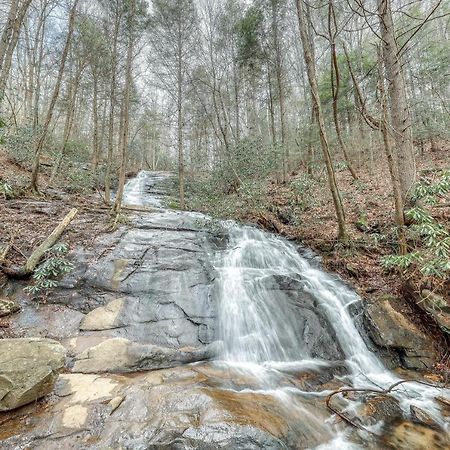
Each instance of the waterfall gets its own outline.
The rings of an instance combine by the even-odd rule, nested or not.
[[[388,387],[401,379],[397,375],[385,368],[380,359],[368,348],[349,311],[351,305],[360,301],[359,297],[340,280],[318,268],[300,254],[295,246],[286,240],[254,228],[226,223],[229,233],[229,245],[223,256],[216,262],[216,268],[220,275],[218,282],[219,301],[218,324],[219,337],[223,342],[223,349],[219,359],[223,362],[259,374],[264,389],[276,390],[274,372],[295,367],[299,370],[319,369],[331,363],[311,354],[297,325],[298,314],[295,310],[296,305],[287,301],[277,302],[270,281],[274,277],[297,281],[302,287],[303,294],[312,296],[316,307],[325,317],[343,351],[348,374],[344,379],[349,387],[381,389]],[[392,393],[400,402],[406,417],[411,405],[417,405],[426,410],[445,429],[448,425],[441,416],[439,407],[432,399],[437,395],[442,395],[442,391],[416,383],[409,383]]]

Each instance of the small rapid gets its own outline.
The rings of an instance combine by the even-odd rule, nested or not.
[[[268,395],[278,395],[293,406],[301,404],[301,397],[311,395],[327,396],[331,391],[306,392],[286,385],[286,374],[297,374],[307,371],[327,371],[336,366],[338,354],[323,358],[308,342],[312,325],[299,326],[298,299],[278,296],[273,280],[290,281],[292,291],[311,297],[311,304],[326,322],[319,334],[330,328],[343,354],[342,364],[347,368],[337,376],[344,387],[380,391],[402,381],[398,375],[388,370],[374,352],[370,350],[350,311],[353,305],[360,303],[361,299],[341,281],[320,269],[300,255],[296,247],[284,239],[251,227],[226,222],[229,235],[229,247],[216,263],[216,268],[220,275],[217,283],[219,295],[218,332],[224,347],[219,357],[220,363],[257,376],[262,390],[266,389]],[[415,382],[400,383],[390,394],[398,400],[405,418],[409,418],[411,405],[421,407],[444,429],[449,430],[448,420],[443,417],[434,397],[442,394],[443,390]],[[319,448],[340,448],[344,449],[361,448],[346,439],[345,434],[336,429],[337,436]],[[357,411],[358,402],[347,401],[346,412]],[[327,430],[335,426],[331,423],[321,425]]]

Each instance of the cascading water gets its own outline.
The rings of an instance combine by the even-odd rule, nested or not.
[[[162,198],[167,192],[152,192],[152,195],[146,195],[150,190],[163,181],[167,179],[167,174],[163,173],[151,173],[151,177],[148,176],[150,172],[140,171],[135,177],[130,179],[125,185],[123,197],[123,203],[127,205],[142,206],[147,206],[159,208],[162,207]]]
[[[216,289],[218,300],[218,338],[221,342],[221,350],[215,364],[254,381],[244,382],[240,388],[233,383],[225,388],[244,393],[271,396],[285,409],[286,415],[303,424],[302,441],[321,442],[317,450],[369,448],[354,441],[354,436],[348,437],[348,429],[335,424],[323,415],[323,408],[318,409],[312,398],[324,398],[336,388],[344,386],[378,390],[386,388],[401,380],[396,374],[386,369],[378,357],[368,347],[349,310],[361,300],[356,294],[337,278],[321,270],[300,254],[295,246],[283,239],[252,227],[242,226],[232,222],[225,222],[229,238],[226,250],[218,256],[214,266],[219,274]],[[398,400],[406,418],[410,415],[410,405],[420,406],[442,428],[448,430],[449,426],[433,398],[444,393],[432,387],[414,383],[409,383],[390,394]],[[152,174],[142,172],[128,182],[124,195],[124,204],[163,208],[161,199],[165,194],[161,181],[167,178],[167,174]],[[304,389],[298,386],[297,379],[306,373],[326,374],[326,379],[333,380],[330,390],[322,387]],[[341,410],[351,414],[358,414],[359,401],[342,399]],[[364,435],[361,441],[365,443],[370,436]],[[381,428],[379,424],[372,429],[376,431]],[[370,448],[380,448],[374,443]]]
[[[219,335],[224,347],[220,356],[221,363],[258,375],[261,388],[272,395],[278,393],[289,394],[287,401],[293,405],[304,392],[283,386],[278,380],[285,379],[285,371],[320,370],[333,365],[333,361],[318,357],[308,344],[308,326],[298,327],[299,317],[296,302],[286,296],[280,299],[274,286],[274,279],[291,280],[302,288],[302,294],[312,296],[314,306],[326,319],[344,355],[347,374],[341,377],[345,385],[361,388],[384,389],[400,380],[398,376],[386,369],[377,356],[370,351],[357,328],[349,311],[350,305],[360,301],[359,297],[336,278],[316,268],[306,259],[300,256],[295,246],[282,239],[257,229],[228,223],[229,245],[223,256],[215,265],[219,273],[218,288],[220,300],[219,307]],[[449,428],[433,398],[443,393],[435,388],[415,383],[408,383],[408,387],[391,392],[399,401],[405,415],[409,415],[410,406],[415,405],[427,410],[431,417],[445,429]],[[340,435],[331,442],[329,448],[356,448]],[[327,395],[329,392],[318,392],[317,395]]]

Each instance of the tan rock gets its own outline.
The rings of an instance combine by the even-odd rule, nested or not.
[[[69,428],[76,428],[74,429],[80,428],[84,425],[87,419],[88,413],[88,409],[81,405],[77,404],[69,407],[65,410],[63,415],[62,422],[63,426]]]
[[[75,363],[73,368],[73,372],[92,373],[109,372],[120,371],[130,366],[131,362],[128,353],[129,340],[122,338],[112,338],[101,343],[84,351],[76,357]]]
[[[83,404],[99,400],[100,399],[111,397],[118,383],[109,378],[96,375],[84,374],[74,374],[64,374],[60,376],[60,380],[64,383],[64,389],[59,392],[59,394],[65,397],[70,395],[69,404]]]
[[[0,317],[6,316],[18,311],[20,308],[15,302],[9,299],[5,298],[0,298]]]
[[[431,338],[427,336],[413,323],[403,314],[395,309],[394,305],[397,300],[395,297],[383,296],[377,301],[369,305],[365,312],[369,327],[368,328],[373,339],[378,345],[383,347],[397,349],[402,351],[402,362],[405,367],[412,368],[424,369],[432,366],[435,361],[437,354],[433,347],[433,342]]]
[[[73,369],[74,372],[88,373],[117,372],[115,373],[159,369],[174,367],[183,364],[209,359],[217,353],[217,347],[216,342],[207,346],[196,348],[186,347],[179,349],[167,348],[149,344],[142,344],[122,338],[111,338],[85,350],[75,357],[75,361]]]
[[[124,397],[122,396],[117,396],[110,400],[109,404],[111,408],[111,410],[110,414],[112,414],[122,403],[124,399]]]
[[[85,316],[80,325],[80,330],[91,331],[96,331],[112,329],[117,327],[117,319],[124,304],[124,298],[119,298],[107,304],[106,306],[97,308],[92,311]]]

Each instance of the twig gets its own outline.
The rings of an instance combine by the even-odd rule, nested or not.
[[[400,385],[411,382],[442,389],[443,387],[438,385],[417,380],[400,380],[385,389],[361,388],[345,388],[339,389],[329,394],[326,400],[326,404],[327,408],[337,415],[343,420],[358,429],[363,430],[369,433],[374,434],[374,433],[363,426],[353,421],[339,410],[335,408],[331,405],[331,401],[334,396],[341,393],[350,392],[367,392],[380,394],[385,395],[389,394],[393,390]]]

